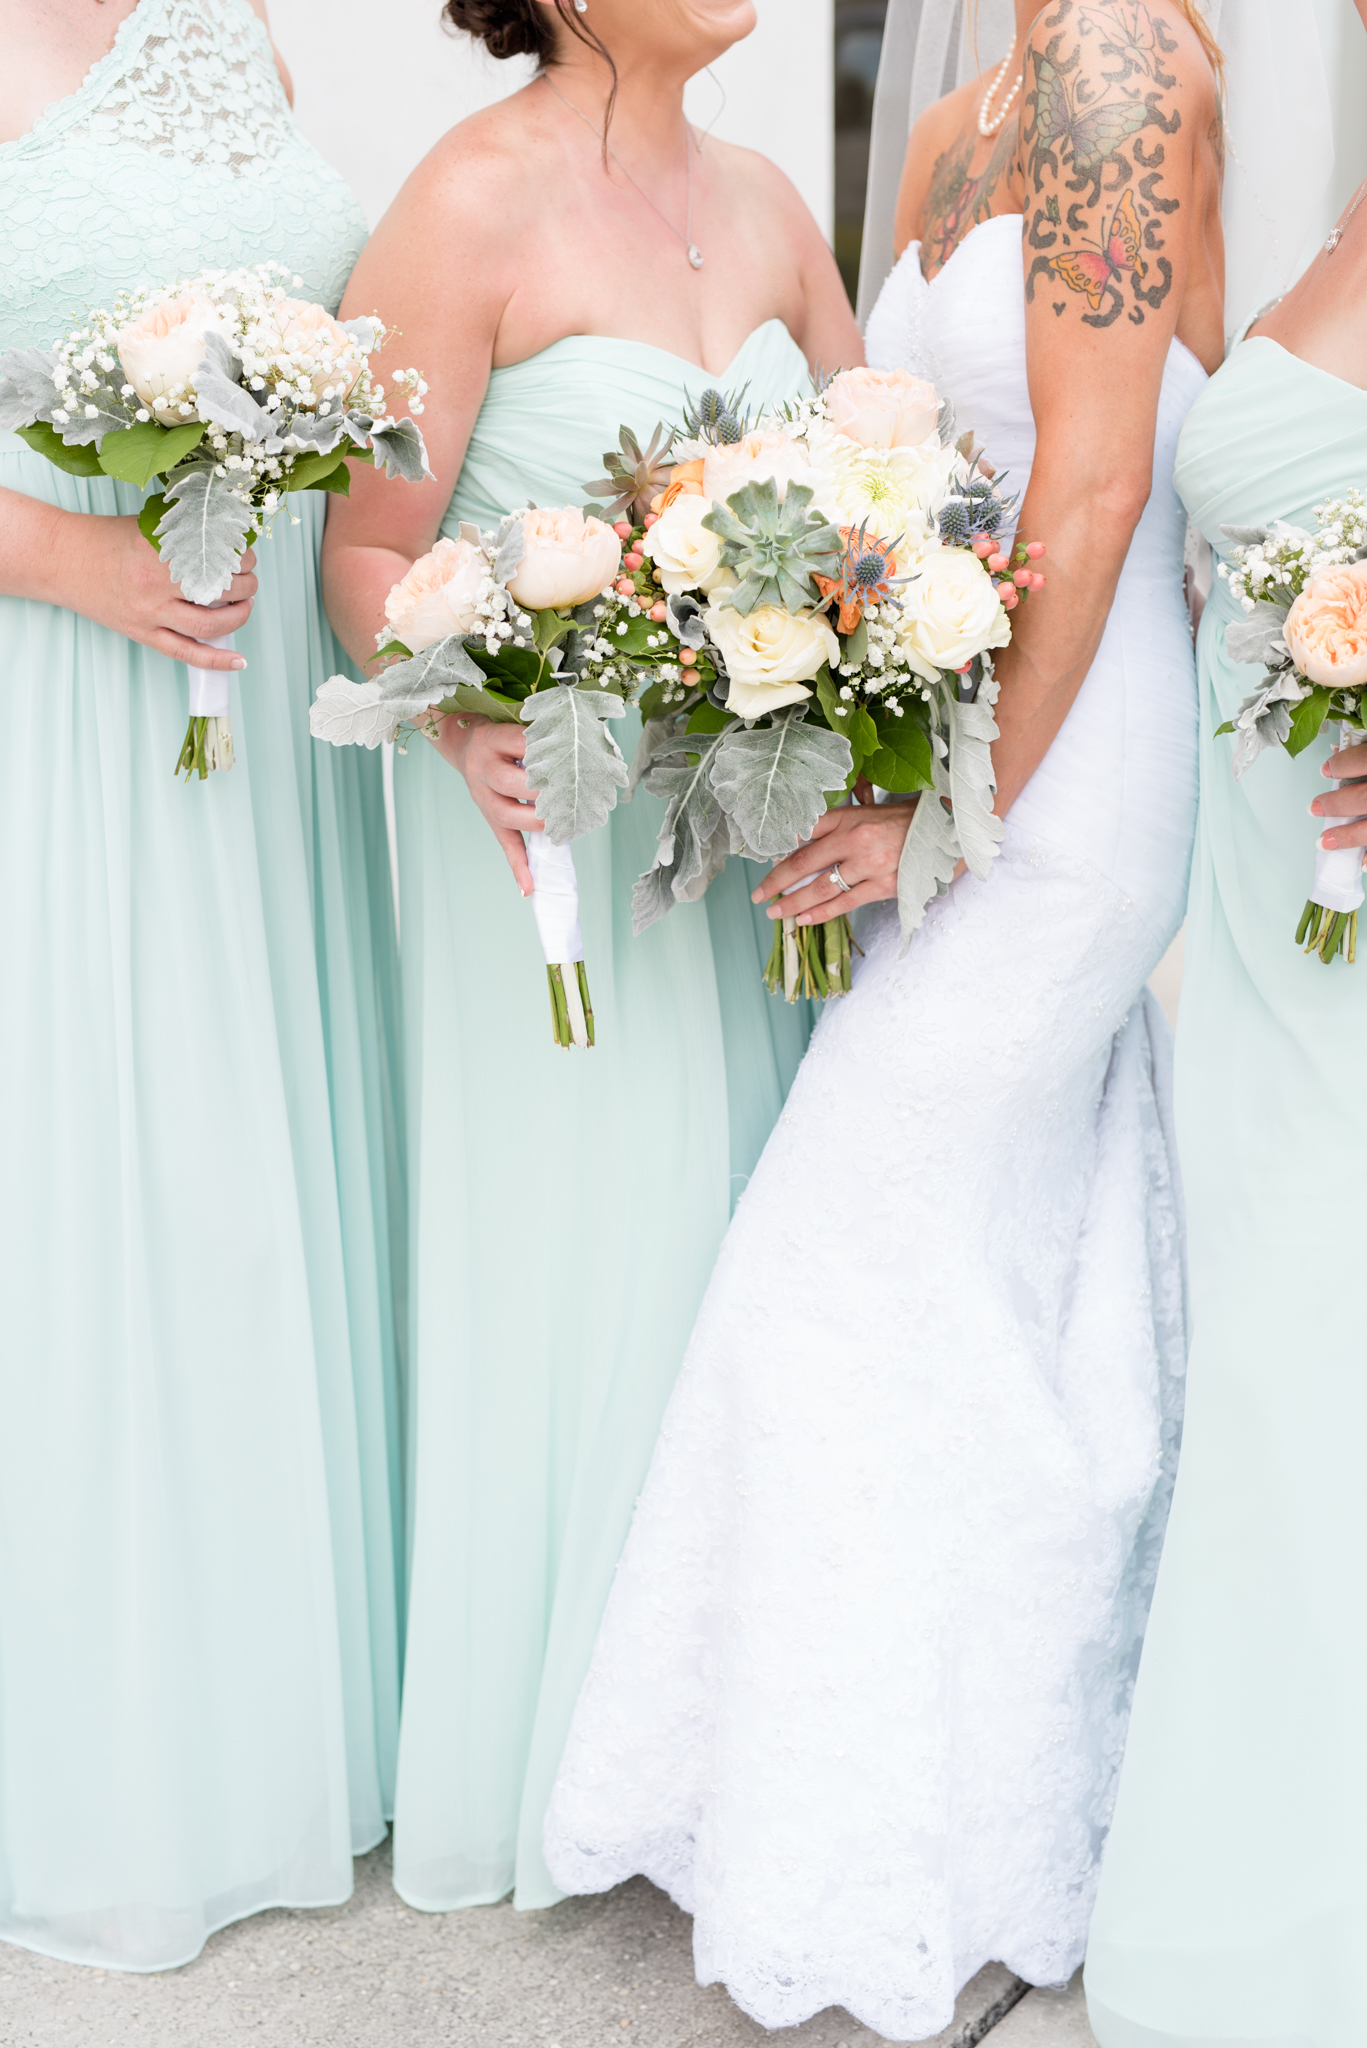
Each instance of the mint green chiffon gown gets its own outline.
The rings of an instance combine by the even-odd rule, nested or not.
[[[1192,1347],[1181,1467],[1136,1690],[1127,1751],[1089,1946],[1086,1978],[1092,2025],[1102,2048],[1356,2048],[1367,2040],[1367,1482],[1367,1318],[1361,1272],[1367,1221],[1367,1102],[1361,1081],[1367,1037],[1367,961],[1327,969],[1293,944],[1321,827],[1306,814],[1330,746],[1327,735],[1295,760],[1268,754],[1238,783],[1217,727],[1251,688],[1257,671],[1228,660],[1223,637],[1235,604],[1218,580],[1200,627],[1201,797],[1177,1039],[1177,1121],[1189,1221]],[[1180,439],[1175,481],[1192,517],[1218,550],[1221,524],[1310,523],[1313,505],[1367,483],[1367,394],[1258,336],[1243,343],[1193,406]]]
[[[238,765],[187,788],[172,776],[187,716],[187,669],[67,610],[0,595],[0,1940],[99,1966],[149,1970],[185,1962],[216,1926],[264,1906],[335,1903],[350,1892],[352,1854],[381,1838],[391,1797],[398,1714],[398,1415],[390,1238],[403,1224],[387,1197],[396,1144],[393,926],[377,758],[310,741],[310,694],[339,661],[319,600],[322,498],[304,497],[257,548],[260,585],[231,699]],[[335,307],[365,232],[352,196],[295,129],[263,29],[244,0],[141,0],[79,90],[0,152],[0,346],[50,345],[91,305],[211,267],[275,258],[299,273],[302,291]],[[136,512],[139,491],[67,475],[3,434],[0,486],[72,513]]]
[[[809,1011],[765,994],[759,977],[770,933],[747,893],[761,871],[734,860],[700,903],[680,906],[639,939],[631,936],[631,884],[651,862],[663,807],[643,790],[574,850],[598,1044],[587,1054],[555,1048],[533,915],[462,781],[428,746],[415,744],[396,763],[412,1238],[412,1497],[410,1615],[395,1827],[395,1884],[410,1903],[435,1910],[515,1896],[526,1907],[557,1899],[540,1849],[543,1814],[631,1511],[733,1201],[757,1160],[808,1041]],[[778,404],[806,387],[807,365],[781,322],[757,328],[721,378],[653,346],[603,337],[568,337],[522,363],[492,372],[444,530],[529,503],[581,505],[623,423],[646,435],[709,385],[747,385],[750,405]],[[640,724],[631,713],[616,733],[628,757]]]

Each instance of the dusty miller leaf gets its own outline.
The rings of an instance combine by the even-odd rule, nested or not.
[[[946,764],[937,758],[935,764],[936,788],[919,796],[898,867],[898,904],[903,952],[922,923],[929,903],[947,892],[961,853],[952,815],[941,800],[949,795],[949,779]]]
[[[633,930],[637,935],[668,912],[677,901],[697,899],[724,862],[730,849],[728,823],[711,781],[711,770],[724,735],[678,737],[673,759],[657,758],[645,777],[647,789],[667,803],[653,867],[638,879],[633,891]],[[690,762],[683,750],[685,745],[696,758]]]
[[[242,363],[220,333],[211,328],[204,335],[205,353],[194,374],[194,387],[197,413],[205,420],[241,435],[250,443],[258,444],[271,437],[275,424],[272,418],[241,384]]]
[[[844,736],[806,723],[804,705],[773,713],[771,723],[747,729],[734,724],[723,734],[712,768],[713,785],[727,814],[733,817],[748,847],[760,858],[782,858],[809,837],[826,809],[825,792],[844,788],[854,763],[851,748]]]
[[[497,584],[506,585],[522,562],[525,552],[525,536],[521,519],[505,519],[498,528],[495,538],[492,576]]]
[[[993,714],[997,688],[995,678],[985,675],[976,702],[962,703],[946,689],[944,706],[949,737],[948,784],[960,853],[971,872],[981,880],[986,880],[1003,835],[1003,825],[992,809],[995,783],[990,743],[999,735]]]
[[[58,407],[59,401],[52,375],[56,360],[55,354],[31,347],[6,351],[0,358],[0,430],[13,430],[40,420],[50,423],[52,412]]]
[[[378,681],[356,683],[336,674],[321,685],[310,709],[310,731],[315,738],[338,746],[352,744],[372,749],[395,737],[400,721],[385,700]]]
[[[432,477],[421,432],[412,418],[404,418],[388,424],[374,427],[370,434],[370,444],[378,464],[382,463],[387,476],[415,483]]]
[[[538,791],[535,809],[551,845],[564,845],[605,823],[628,779],[627,765],[604,720],[624,714],[625,706],[620,698],[603,692],[585,692],[571,686],[557,686],[532,694],[521,707],[521,718],[530,728],[523,760],[531,787]]]
[[[166,509],[156,529],[156,541],[171,576],[192,603],[209,604],[221,596],[231,581],[255,523],[251,507],[233,490],[228,479],[218,477],[212,464],[199,464],[180,473],[168,486]]]
[[[1226,651],[1231,660],[1242,663],[1257,663],[1272,669],[1288,659],[1288,651],[1283,637],[1289,606],[1283,607],[1266,600],[1258,600],[1252,612],[1230,622],[1225,633]]]

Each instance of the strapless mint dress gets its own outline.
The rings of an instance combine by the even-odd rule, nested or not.
[[[1367,963],[1326,968],[1293,945],[1321,827],[1306,814],[1329,746],[1327,737],[1295,760],[1269,754],[1236,783],[1229,737],[1215,737],[1258,673],[1227,658],[1223,635],[1237,609],[1218,580],[1199,631],[1202,788],[1177,1041],[1177,1130],[1188,1205],[1192,1336],[1184,1448],[1088,1953],[1087,1986],[1093,2028],[1103,2048],[1351,2048],[1367,2040],[1367,1875],[1362,1852],[1367,1833],[1367,1636],[1361,1620],[1367,1557],[1367,1340],[1359,1266],[1367,1223],[1367,1115],[1360,1079],[1367,1036]],[[1312,506],[1367,482],[1367,395],[1261,337],[1244,342],[1194,405],[1181,435],[1175,480],[1194,520],[1218,549],[1221,524],[1311,523]]]
[[[631,936],[631,884],[651,862],[663,808],[644,791],[574,849],[598,1044],[586,1055],[554,1047],[533,915],[463,783],[427,745],[396,760],[410,1160],[413,1477],[411,1611],[395,1832],[396,1885],[412,1904],[437,1909],[498,1899],[515,1885],[518,1904],[540,1906],[559,1896],[544,1870],[540,1830],[565,1731],[663,1410],[733,1202],[760,1153],[807,1043],[809,1014],[764,993],[759,976],[770,932],[747,898],[758,871],[733,861],[700,903],[681,906],[640,938]],[[721,378],[654,347],[604,337],[572,337],[491,376],[444,528],[528,504],[580,504],[624,422],[645,435],[711,384],[746,385],[751,406],[782,402],[806,385],[807,366],[784,326],[774,320],[756,330]],[[632,713],[616,735],[629,757],[639,725]]]
[[[304,497],[257,548],[260,589],[231,693],[237,767],[186,789],[171,774],[187,718],[187,669],[67,611],[0,595],[0,1818],[0,1938],[100,1966],[152,1969],[186,1962],[215,1926],[264,1906],[335,1903],[351,1890],[351,1853],[383,1835],[397,1736],[398,1642],[395,1364],[385,1152],[394,1137],[393,936],[378,759],[310,741],[311,691],[339,662],[318,598],[322,498]],[[306,293],[335,306],[365,234],[354,200],[293,125],[264,30],[244,0],[141,0],[78,92],[0,152],[0,347],[47,344],[121,288],[272,257],[294,267]],[[140,492],[67,475],[3,434],[0,487],[81,513],[135,512]]]

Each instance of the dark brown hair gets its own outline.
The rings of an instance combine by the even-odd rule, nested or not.
[[[450,28],[470,34],[476,40],[482,42],[492,56],[499,60],[519,55],[532,55],[543,68],[554,61],[555,31],[550,9],[535,0],[445,0],[441,17]],[[605,110],[603,137],[603,162],[607,164],[607,132],[610,125],[618,89],[618,74],[610,52],[573,6],[573,0],[554,0],[555,13],[565,28],[604,60],[613,79]]]

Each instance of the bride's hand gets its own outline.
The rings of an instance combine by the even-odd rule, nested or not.
[[[522,833],[544,830],[532,807],[533,797],[522,762],[527,736],[525,728],[475,715],[454,714],[440,720],[436,748],[464,778],[474,802],[484,816],[501,847],[524,897],[534,891]]]
[[[1367,756],[1358,745],[1349,745],[1332,754],[1322,765],[1322,772],[1327,778],[1344,781],[1342,788],[1316,797],[1310,805],[1312,816],[1334,821],[1322,836],[1325,851],[1367,846],[1367,790],[1367,780],[1361,779],[1367,771]]]
[[[811,840],[775,866],[752,897],[756,903],[766,902],[808,877],[815,878],[808,887],[780,902],[771,902],[767,913],[772,920],[795,915],[798,926],[821,923],[866,904],[897,897],[898,867],[917,798],[872,804],[872,791],[864,783],[861,801],[832,809],[818,820]],[[837,863],[850,889],[844,890],[829,877]]]

